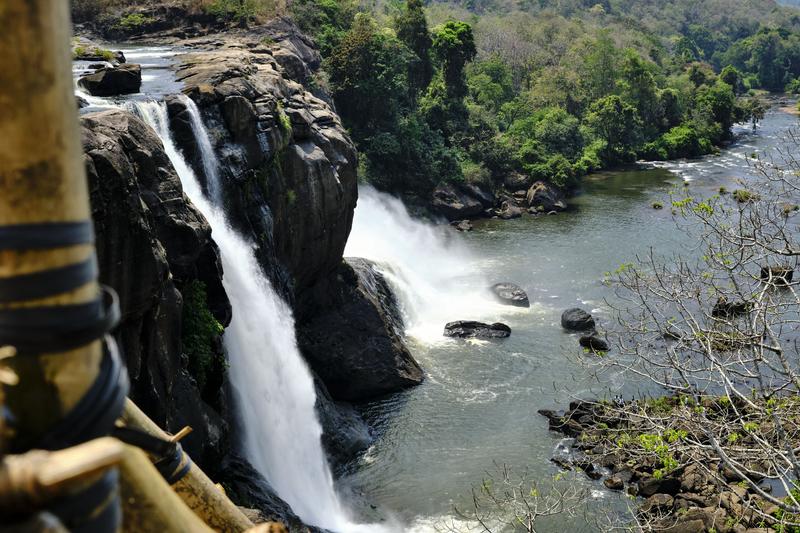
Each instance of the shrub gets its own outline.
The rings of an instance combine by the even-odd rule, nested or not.
[[[140,29],[141,27],[155,22],[154,18],[146,16],[140,13],[130,13],[120,18],[115,25],[116,28],[128,31],[134,31]]]
[[[244,22],[266,18],[276,14],[276,6],[274,0],[214,0],[204,8],[207,13],[221,19]]]
[[[682,124],[671,129],[656,140],[646,144],[642,151],[641,155],[649,159],[658,160],[664,160],[685,157],[695,157],[709,153],[714,149],[710,140],[703,135],[693,124]]]
[[[216,368],[225,368],[225,361],[216,350],[214,346],[218,337],[223,334],[224,328],[216,319],[208,308],[206,288],[204,283],[198,280],[193,280],[185,285],[181,291],[183,298],[182,323],[182,338],[183,352],[189,359],[188,369],[190,374],[194,376],[201,391],[209,381],[210,375]]]
[[[528,165],[526,169],[531,175],[535,179],[545,180],[562,189],[572,187],[575,183],[576,173],[572,164],[562,154],[555,154],[550,157],[543,163]]]
[[[483,163],[477,163],[469,159],[461,162],[461,168],[464,179],[465,182],[478,185],[491,186],[492,184],[492,177],[490,172]]]
[[[757,195],[751,192],[744,189],[738,189],[733,192],[733,198],[739,203],[746,203],[754,201],[757,199]]]

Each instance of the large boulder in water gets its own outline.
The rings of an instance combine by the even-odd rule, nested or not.
[[[506,338],[510,336],[511,332],[511,328],[505,324],[499,323],[489,324],[476,321],[456,321],[446,324],[444,331],[444,335],[448,337],[467,338]]]
[[[516,284],[506,282],[494,284],[491,289],[498,301],[505,304],[520,307],[530,307],[530,304],[528,296],[524,290]]]
[[[317,297],[324,309],[309,320],[300,323],[298,329],[299,345],[310,366],[325,384],[334,400],[363,401],[401,390],[420,383],[423,378],[422,370],[406,347],[402,337],[403,322],[392,291],[374,264],[362,259],[349,258],[338,268],[337,283],[324,286]]]
[[[529,188],[526,197],[528,207],[547,212],[564,210],[567,206],[562,192],[551,184],[541,181],[537,181]]]
[[[572,308],[563,312],[561,318],[561,324],[564,329],[575,331],[587,331],[595,328],[595,321],[591,314],[579,308]]]
[[[129,64],[125,63],[116,67],[108,67],[99,69],[90,74],[85,75],[78,80],[78,85],[92,95],[97,96],[104,97],[135,93],[139,92],[141,85],[141,67],[137,64]]]
[[[480,200],[474,197],[472,193],[459,186],[452,184],[445,184],[437,187],[433,190],[431,205],[434,210],[445,217],[449,220],[460,220],[478,216],[483,213],[484,207]]]

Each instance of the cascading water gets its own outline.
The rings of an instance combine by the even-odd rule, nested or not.
[[[406,321],[406,334],[427,343],[443,341],[442,331],[445,323],[459,319],[494,320],[500,315],[514,312],[519,309],[498,305],[487,290],[491,283],[475,266],[480,262],[446,227],[438,227],[413,218],[400,200],[368,186],[361,186],[352,229],[344,254],[349,257],[361,257],[375,261],[398,295]]]
[[[190,99],[185,98],[209,183],[210,199],[204,195],[195,174],[175,146],[170,133],[166,105],[162,102],[137,102],[133,104],[138,112],[161,137],[166,152],[180,177],[186,194],[205,216],[212,228],[214,240],[219,247],[224,271],[223,283],[233,307],[233,318],[223,337],[230,364],[230,377],[243,428],[244,451],[253,465],[271,484],[278,494],[305,523],[341,533],[377,532],[386,530],[383,526],[353,524],[335,492],[332,476],[321,445],[322,430],[315,413],[316,396],[312,378],[296,344],[294,320],[291,311],[276,293],[258,264],[253,252],[253,245],[231,228],[221,205],[215,203],[213,195],[220,190],[217,163],[197,108]]]

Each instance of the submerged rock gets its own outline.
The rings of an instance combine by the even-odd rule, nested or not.
[[[605,340],[601,338],[596,335],[588,335],[580,337],[579,342],[580,346],[581,346],[595,352],[607,352],[609,349],[609,343]]]
[[[741,301],[730,302],[724,297],[719,297],[712,310],[711,317],[720,318],[731,318],[749,313],[752,307],[752,303]]]
[[[580,308],[572,308],[563,312],[561,318],[561,324],[564,329],[575,331],[585,331],[595,329],[595,321],[591,314]]]
[[[765,282],[771,283],[777,286],[783,286],[791,284],[793,277],[793,267],[782,265],[770,265],[761,268],[760,273],[760,279]]]
[[[104,97],[135,93],[139,92],[141,85],[141,67],[137,64],[123,64],[116,67],[107,67],[99,69],[92,73],[82,76],[78,81],[78,85],[92,95],[97,96]]]
[[[488,324],[476,321],[456,321],[446,324],[444,331],[444,335],[449,337],[468,338],[506,338],[510,336],[511,332],[511,327],[501,323]]]
[[[463,232],[472,231],[473,229],[473,224],[468,220],[463,220],[459,221],[455,221],[450,224],[457,230]]]
[[[522,288],[515,284],[507,282],[503,282],[492,285],[491,289],[498,301],[505,304],[520,307],[530,307],[530,304],[528,296]]]

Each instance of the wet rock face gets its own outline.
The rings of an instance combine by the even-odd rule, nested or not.
[[[348,259],[338,269],[335,283],[325,284],[317,297],[324,310],[312,319],[300,323],[298,330],[299,344],[311,367],[326,385],[335,400],[364,401],[418,384],[423,380],[422,370],[406,347],[402,337],[402,320],[394,297],[385,280],[372,263],[362,259]]]
[[[339,119],[327,103],[307,91],[291,77],[305,77],[283,66],[287,61],[277,51],[301,61],[313,60],[308,69],[317,68],[316,57],[293,32],[277,29],[272,40],[285,36],[286,40],[269,47],[232,44],[226,48],[185,55],[177,75],[186,85],[185,91],[197,104],[207,125],[212,129],[214,149],[219,158],[225,206],[237,228],[255,241],[260,262],[272,280],[291,302],[298,316],[313,315],[316,307],[311,290],[323,279],[332,280],[339,265],[350,228],[357,197],[356,152]],[[176,140],[196,163],[198,151],[189,135],[176,134]],[[170,110],[174,129],[180,131],[181,110],[174,105]]]
[[[115,289],[120,297],[122,320],[115,333],[126,360],[132,382],[131,397],[158,424],[169,431],[177,431],[187,424],[195,430],[182,444],[197,462],[211,471],[216,470],[218,459],[227,448],[227,426],[213,407],[204,401],[195,381],[187,371],[188,363],[181,344],[183,298],[180,289],[188,283],[201,280],[206,286],[209,309],[222,324],[230,322],[230,306],[221,282],[221,268],[216,246],[210,238],[210,226],[184,195],[179,180],[154,132],[132,114],[117,109],[83,115],[81,119],[86,167],[89,181],[101,281]]]
[[[94,96],[104,97],[135,93],[139,92],[142,80],[141,75],[141,65],[127,63],[112,67],[104,67],[82,77],[78,81],[78,85],[90,94]]]
[[[219,162],[221,202],[235,228],[253,242],[257,259],[278,292],[292,305],[297,323],[299,345],[317,380],[317,411],[324,429],[323,442],[334,463],[343,463],[369,443],[369,432],[357,414],[340,401],[362,401],[418,384],[424,375],[402,342],[400,320],[388,287],[372,268],[358,264],[342,264],[342,255],[351,227],[357,196],[357,154],[339,119],[323,95],[316,96],[301,86],[319,66],[319,55],[291,24],[279,20],[242,37],[241,43],[221,38],[216,49],[181,56],[176,75],[185,84],[184,93],[194,101],[210,134],[213,150]],[[176,97],[167,100],[173,138],[208,190],[209,178],[203,169],[201,150],[192,132],[190,113],[184,101]]]

